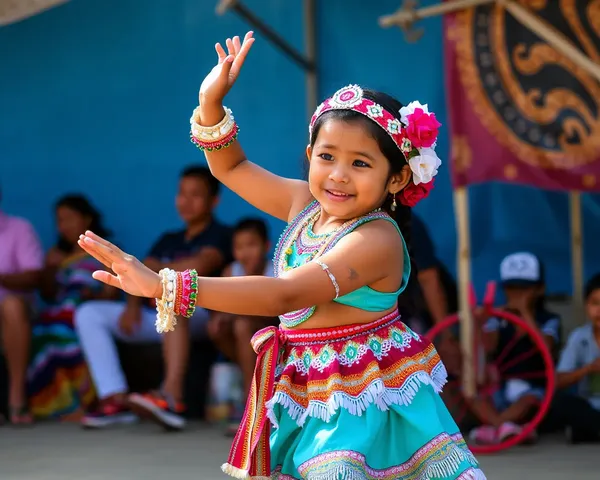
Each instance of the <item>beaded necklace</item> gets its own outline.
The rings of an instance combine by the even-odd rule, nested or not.
[[[372,217],[387,216],[380,208],[366,215],[345,222],[333,231],[321,234],[314,233],[313,227],[321,212],[320,205],[317,201],[313,201],[291,221],[281,235],[276,248],[274,257],[275,275],[280,276],[287,271],[297,268],[311,261],[325,253],[329,248],[336,244],[339,239]],[[280,316],[281,323],[286,327],[294,327],[305,321],[314,313],[316,305],[284,314]]]

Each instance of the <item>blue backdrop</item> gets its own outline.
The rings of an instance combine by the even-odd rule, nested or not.
[[[86,192],[100,210],[121,244],[141,256],[161,231],[179,226],[173,202],[179,171],[188,164],[203,162],[203,156],[188,142],[189,116],[197,101],[198,86],[215,61],[213,44],[235,34],[243,35],[248,27],[231,12],[219,18],[214,12],[216,0],[72,0],[65,5],[0,30],[0,56],[3,66],[0,84],[0,181],[3,191],[3,210],[29,218],[38,230],[47,248],[54,241],[53,204],[57,197],[68,192]],[[329,0],[318,4],[319,91],[322,99],[344,84],[359,83],[390,92],[406,103],[414,99],[427,103],[443,120],[446,116],[443,82],[442,28],[440,18],[422,22],[427,34],[416,44],[406,44],[399,29],[379,29],[377,18],[398,8],[398,1]],[[547,264],[550,291],[569,291],[571,286],[567,195],[505,185],[482,185],[470,189],[474,278],[480,288],[487,279],[495,278],[500,257],[516,249],[530,249],[539,254]],[[304,73],[257,33],[258,39],[237,85],[226,100],[242,127],[241,139],[250,158],[280,175],[300,177],[307,134]],[[428,224],[442,260],[454,271],[456,246],[454,216],[448,170],[443,168],[432,196],[416,209]],[[246,0],[246,4],[300,50],[303,46],[302,1]],[[596,197],[584,197],[586,236],[586,276],[600,269],[600,258],[593,241],[599,232],[600,205]],[[255,211],[232,193],[224,192],[217,214],[230,223]],[[447,158],[448,140],[446,132],[439,142],[440,157]],[[269,219],[273,238],[277,239],[282,223]]]

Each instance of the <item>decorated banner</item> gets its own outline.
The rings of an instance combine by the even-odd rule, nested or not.
[[[600,82],[550,46],[498,4],[490,4],[461,11],[445,18],[446,77],[450,119],[453,181],[456,186],[491,181],[518,183],[554,190],[600,191]],[[595,62],[600,62],[600,0],[518,0],[521,4],[564,35],[578,48]]]
[[[5,25],[19,21],[65,2],[69,0],[0,0],[0,26]]]

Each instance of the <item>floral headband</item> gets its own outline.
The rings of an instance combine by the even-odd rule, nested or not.
[[[429,113],[427,105],[423,105],[415,101],[400,109],[400,120],[393,114],[372,100],[365,98],[361,87],[357,85],[349,85],[339,90],[330,98],[324,101],[316,110],[311,119],[309,130],[310,135],[316,121],[323,113],[333,110],[351,110],[362,114],[380,126],[392,139],[403,154],[412,172],[412,182],[398,194],[398,200],[401,204],[413,207],[420,200],[427,197],[433,186],[433,178],[437,175],[441,162],[435,151],[440,124],[437,120],[434,113]]]

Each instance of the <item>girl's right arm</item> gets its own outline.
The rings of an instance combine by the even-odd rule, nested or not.
[[[246,157],[239,143],[236,141],[225,149],[205,153],[211,171],[218,180],[253,206],[269,214],[286,222],[311,201],[311,197],[307,182],[280,177],[249,161]],[[215,46],[218,56],[218,63],[204,80],[200,88],[199,99],[200,104],[195,121],[204,126],[212,126],[218,124],[224,117],[223,99],[236,80],[246,56],[253,43],[252,32],[248,32],[242,45],[238,36],[227,40],[226,44],[229,52],[228,56],[219,43]]]

